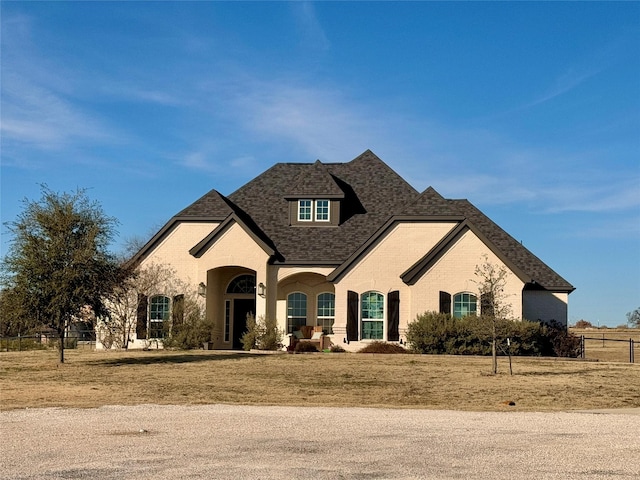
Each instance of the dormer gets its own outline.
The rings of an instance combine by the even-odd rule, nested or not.
[[[339,226],[341,218],[340,214],[341,202],[345,197],[345,193],[338,185],[333,177],[318,159],[309,169],[304,169],[291,187],[291,192],[284,196],[289,205],[289,224],[293,226],[312,226],[316,227]]]

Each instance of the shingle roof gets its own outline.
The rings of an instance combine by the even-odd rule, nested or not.
[[[328,171],[328,167],[318,160],[310,168],[306,168],[302,170],[294,181],[292,187],[286,197],[294,199],[309,198],[344,198],[345,194]]]
[[[176,215],[176,217],[199,217],[203,218],[207,217],[214,218],[221,218],[223,219],[233,212],[232,208],[225,197],[216,190],[211,190],[206,194]]]
[[[573,291],[574,287],[520,243],[491,220],[467,200],[450,200],[465,217],[512,263],[530,278],[530,284],[536,284],[550,290],[565,291]]]
[[[418,193],[403,179],[369,150],[350,162],[330,164],[303,164],[283,163],[277,164],[230,195],[229,199],[240,208],[249,213],[255,222],[273,242],[287,263],[317,263],[327,265],[336,265],[341,263],[362,244],[403,204]],[[324,180],[332,179],[332,193],[337,193],[333,186],[337,186],[344,197],[346,210],[352,211],[339,227],[290,226],[288,200],[300,186],[299,179],[305,176],[321,175]]]
[[[225,218],[234,215],[260,239],[277,251],[273,259],[274,263],[332,265],[339,266],[367,244],[371,244],[376,235],[385,235],[383,226],[392,221],[411,221],[417,219],[449,218],[472,225],[476,231],[492,244],[511,265],[538,285],[551,290],[572,291],[572,286],[466,200],[447,200],[430,187],[420,194],[373,153],[368,150],[351,161],[344,163],[278,163],[225,198],[214,189],[180,212],[175,218]],[[342,199],[340,226],[307,226],[291,225],[289,217],[289,201],[301,196]]]

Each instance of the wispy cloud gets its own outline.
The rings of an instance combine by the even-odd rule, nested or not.
[[[565,94],[578,87],[586,81],[601,72],[604,67],[597,67],[595,66],[586,70],[571,68],[556,79],[553,84],[542,94],[530,102],[521,107],[523,109],[534,107],[547,102],[555,98]]]
[[[304,43],[312,48],[320,50],[325,50],[330,47],[330,43],[318,18],[317,13],[312,2],[304,1],[306,2],[294,2],[291,7],[298,24],[298,35],[303,39]]]

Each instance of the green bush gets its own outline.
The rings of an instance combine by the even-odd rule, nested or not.
[[[390,354],[407,353],[407,350],[401,346],[397,344],[384,342],[380,341],[374,341],[364,347],[357,352],[360,353],[369,353]]]
[[[299,353],[318,352],[318,350],[314,343],[304,341],[300,341],[295,345],[294,352]]]
[[[470,316],[460,319],[436,312],[425,312],[408,325],[407,340],[414,352],[430,354],[490,355],[494,319],[483,317]],[[495,320],[496,336],[498,353],[526,356],[578,356],[580,339],[558,324],[545,324],[523,320]],[[506,345],[509,338],[510,345]]]

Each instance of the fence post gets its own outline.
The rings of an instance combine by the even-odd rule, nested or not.
[[[633,338],[630,338],[629,342],[630,348],[630,363],[634,363],[634,342]]]
[[[585,353],[585,336],[583,335],[581,335],[581,358],[584,359],[586,358]]]

